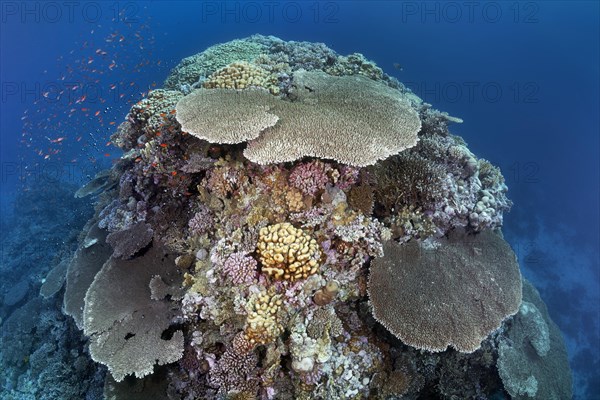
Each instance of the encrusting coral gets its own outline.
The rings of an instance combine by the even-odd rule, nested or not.
[[[95,213],[67,270],[64,310],[89,337],[91,358],[109,367],[106,394],[120,400],[134,392],[126,375],[134,375],[152,398],[189,399],[288,399],[491,398],[523,381],[515,362],[524,347],[505,340],[507,334],[520,343],[546,349],[544,342],[518,336],[519,329],[510,316],[520,310],[521,278],[514,254],[498,233],[510,204],[500,170],[469,151],[463,140],[450,134],[447,123],[461,121],[431,107],[361,54],[342,56],[320,43],[294,42],[259,35],[214,46],[181,62],[170,74],[163,89],[155,89],[133,107],[111,140],[125,152],[101,186]],[[561,349],[551,329],[549,353],[532,361],[531,370],[542,371]],[[529,324],[535,312],[512,317]],[[499,350],[502,375],[493,368]]]

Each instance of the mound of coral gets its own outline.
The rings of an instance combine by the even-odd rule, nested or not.
[[[88,224],[76,254],[68,268],[64,307],[90,339],[90,357],[109,368],[104,394],[110,399],[290,399],[489,398],[515,392],[507,377],[522,374],[505,366],[522,349],[503,350],[514,336],[505,326],[520,309],[522,280],[514,254],[499,232],[503,215],[511,206],[500,170],[471,153],[462,139],[448,133],[448,123],[461,121],[435,110],[359,53],[343,57],[320,43],[286,42],[274,37],[254,36],[212,47],[181,62],[160,88],[134,106],[111,139],[125,153],[104,178],[94,217]],[[538,363],[552,362],[554,351]],[[499,348],[502,373],[496,369]],[[553,372],[568,377],[569,370]]]

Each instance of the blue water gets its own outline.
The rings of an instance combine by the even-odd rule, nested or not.
[[[179,60],[217,43],[258,33],[294,40],[323,42],[341,54],[360,52],[415,91],[422,99],[465,122],[450,129],[465,139],[473,153],[501,166],[515,207],[505,218],[504,233],[519,255],[524,274],[539,288],[552,316],[564,332],[575,377],[574,388],[578,399],[600,398],[599,310],[600,298],[599,243],[599,112],[600,62],[599,2],[434,2],[390,1],[215,2],[80,2],[72,9],[61,3],[2,1],[0,41],[1,57],[1,214],[4,222],[13,209],[13,201],[22,189],[54,182],[82,183],[121,155],[106,142],[133,102],[139,101],[140,94],[160,84]]]

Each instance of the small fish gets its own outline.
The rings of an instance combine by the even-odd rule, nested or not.
[[[393,67],[398,70],[401,71],[403,71],[403,69],[402,65],[396,62],[394,64],[393,62]]]
[[[168,144],[164,143],[163,143],[159,145],[161,146],[160,147],[164,148],[168,147]]]
[[[177,175],[177,171],[172,171],[171,174],[172,176],[176,176]]]

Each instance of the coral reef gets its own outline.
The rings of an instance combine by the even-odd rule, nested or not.
[[[55,180],[45,181],[40,179],[18,195],[14,204],[13,215],[2,215],[2,228],[0,276],[0,317],[0,397],[4,400],[51,400],[55,399],[76,400],[101,398],[105,371],[94,363],[86,352],[86,342],[71,319],[61,313],[61,298],[65,270],[77,245],[77,237],[85,222],[93,213],[93,209],[87,202],[73,196],[78,187],[69,183]]]
[[[521,278],[514,254],[498,233],[510,204],[500,169],[471,153],[462,139],[449,133],[448,123],[461,121],[433,109],[359,53],[342,57],[324,45],[257,35],[212,47],[181,62],[168,77],[164,88],[150,91],[147,98],[134,105],[111,139],[126,153],[114,165],[96,193],[96,209],[67,268],[64,310],[87,337],[90,357],[108,369],[104,390],[107,398],[232,399],[346,399],[501,398],[522,382],[520,372],[507,366],[526,351],[516,343],[524,343],[549,357],[563,345],[553,343],[554,333],[540,305],[531,299],[521,307]],[[544,332],[540,314],[548,327],[549,348],[544,335],[519,337],[532,327]],[[543,378],[534,373],[539,393]]]
[[[152,373],[155,363],[162,364],[173,362],[181,358],[183,351],[183,336],[181,331],[173,331],[169,339],[162,337],[177,312],[168,300],[153,298],[151,291],[151,282],[157,275],[170,286],[179,287],[177,269],[174,262],[159,246],[153,246],[147,253],[130,261],[119,260],[115,258],[109,259],[95,277],[86,293],[83,313],[84,333],[91,338],[90,350],[91,358],[108,366],[109,370],[116,381],[124,380],[125,375],[134,373],[139,378]]]

